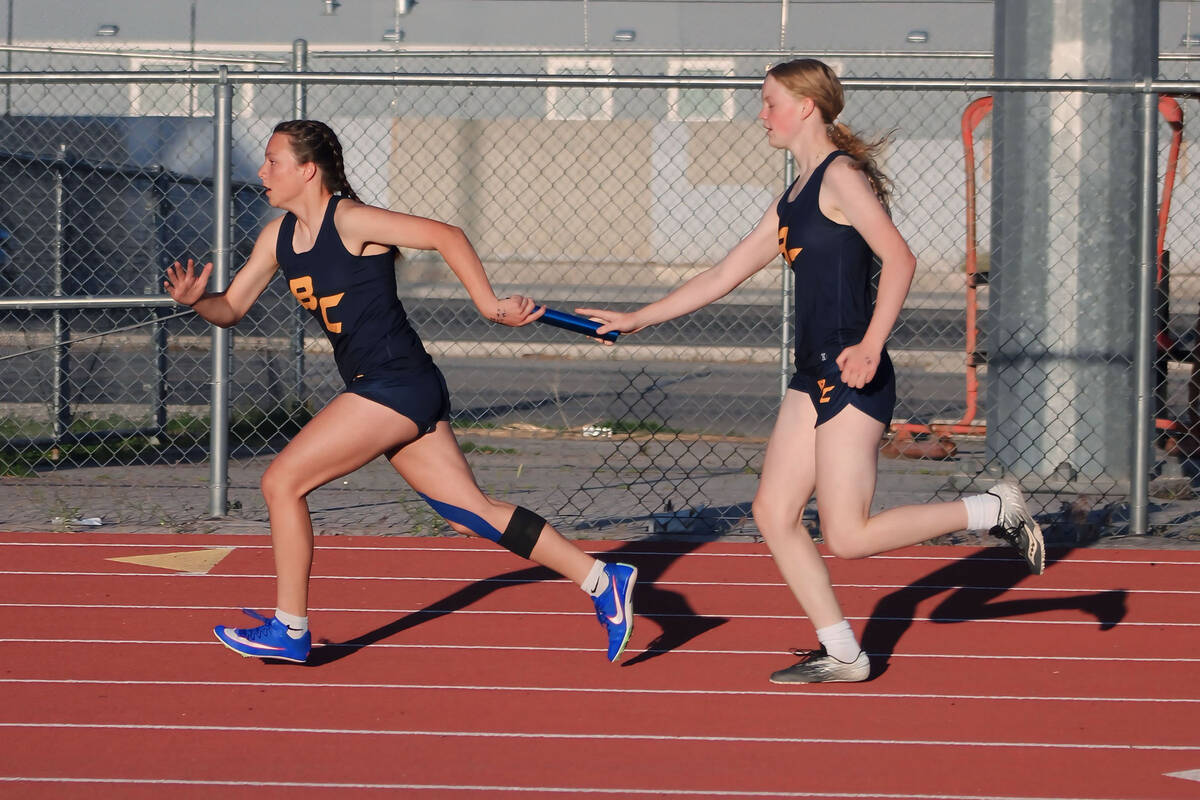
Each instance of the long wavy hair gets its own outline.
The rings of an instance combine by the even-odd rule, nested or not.
[[[856,166],[864,172],[881,203],[888,209],[890,203],[892,183],[878,167],[877,160],[888,140],[887,135],[871,142],[860,138],[846,125],[837,120],[845,105],[843,88],[838,78],[829,66],[817,59],[797,59],[774,66],[767,72],[796,97],[812,99],[820,112],[830,138],[836,147],[847,152],[854,160]]]

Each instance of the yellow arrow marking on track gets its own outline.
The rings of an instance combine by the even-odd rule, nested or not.
[[[192,574],[206,574],[235,548],[217,548],[204,550],[110,558],[106,560],[154,567]]]

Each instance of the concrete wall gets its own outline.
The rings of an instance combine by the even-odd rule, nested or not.
[[[749,122],[673,123],[630,120],[599,122],[425,118],[393,121],[388,204],[395,209],[455,222],[466,230],[498,282],[528,280],[532,271],[542,283],[590,285],[618,282],[675,283],[681,276],[715,262],[750,230],[781,188],[783,157],[766,146],[760,127]],[[414,264],[410,278],[444,279],[445,269],[428,264],[423,268]]]

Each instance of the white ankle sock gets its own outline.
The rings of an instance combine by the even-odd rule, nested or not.
[[[1000,498],[993,494],[983,493],[962,498],[967,510],[967,522],[966,531],[988,530],[998,524],[1001,507]]]
[[[825,648],[828,654],[840,661],[848,663],[856,660],[861,648],[847,620],[843,620],[839,623],[816,630],[818,640]]]
[[[308,630],[308,617],[301,617],[276,609],[274,617],[287,626],[289,637],[296,639],[301,638]]]
[[[605,566],[604,562],[597,559],[594,563],[588,575],[581,584],[581,588],[588,594],[593,597],[601,596],[607,587],[607,583],[604,570]]]

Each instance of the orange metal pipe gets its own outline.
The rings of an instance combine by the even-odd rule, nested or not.
[[[1163,95],[1159,97],[1158,110],[1172,131],[1158,219],[1157,248],[1158,269],[1157,278],[1160,282],[1163,278],[1162,259],[1165,243],[1165,238],[1183,131],[1183,114],[1179,103],[1171,96]]]
[[[966,232],[965,255],[966,290],[966,409],[963,417],[958,423],[940,424],[896,423],[891,426],[893,431],[928,434],[982,434],[987,426],[974,422],[978,403],[977,351],[978,337],[978,270],[975,159],[973,135],[980,122],[993,110],[993,97],[985,96],[969,103],[961,119],[966,175]],[[1157,250],[1158,282],[1163,279],[1162,259],[1166,231],[1182,139],[1182,109],[1173,97],[1165,95],[1159,97],[1158,110],[1172,131],[1158,220]],[[1168,431],[1185,431],[1185,426],[1171,420],[1156,419],[1156,429]],[[1164,342],[1160,331],[1160,346]]]
[[[975,159],[973,143],[973,131],[993,108],[993,97],[985,96],[970,103],[964,112],[961,122],[966,170],[966,253],[965,266],[966,300],[965,360],[966,408],[962,419],[958,423],[941,424],[895,423],[891,425],[892,431],[919,434],[982,434],[986,426],[974,422],[978,406],[977,348],[978,340],[978,314],[977,307],[978,261],[977,245]]]
[[[977,352],[978,348],[978,303],[977,298],[978,268],[976,206],[975,156],[973,142],[973,132],[978,125],[993,109],[993,98],[989,96],[978,99],[969,104],[962,117],[962,128],[966,174],[966,328],[965,332],[966,368],[966,409],[958,425],[966,429],[961,432],[974,432],[981,426],[974,424],[978,402]]]
[[[1166,232],[1183,133],[1183,113],[1181,107],[1175,98],[1167,95],[1160,95],[1158,103],[1158,111],[1172,131],[1159,210],[1156,249],[1156,261],[1157,267],[1156,282],[1161,284],[1165,277],[1163,259]],[[1187,427],[1171,420],[1155,418],[1156,429],[1162,431],[1186,433]],[[1170,350],[1175,343],[1169,331],[1165,327],[1156,332],[1156,342],[1158,347],[1165,351]]]

